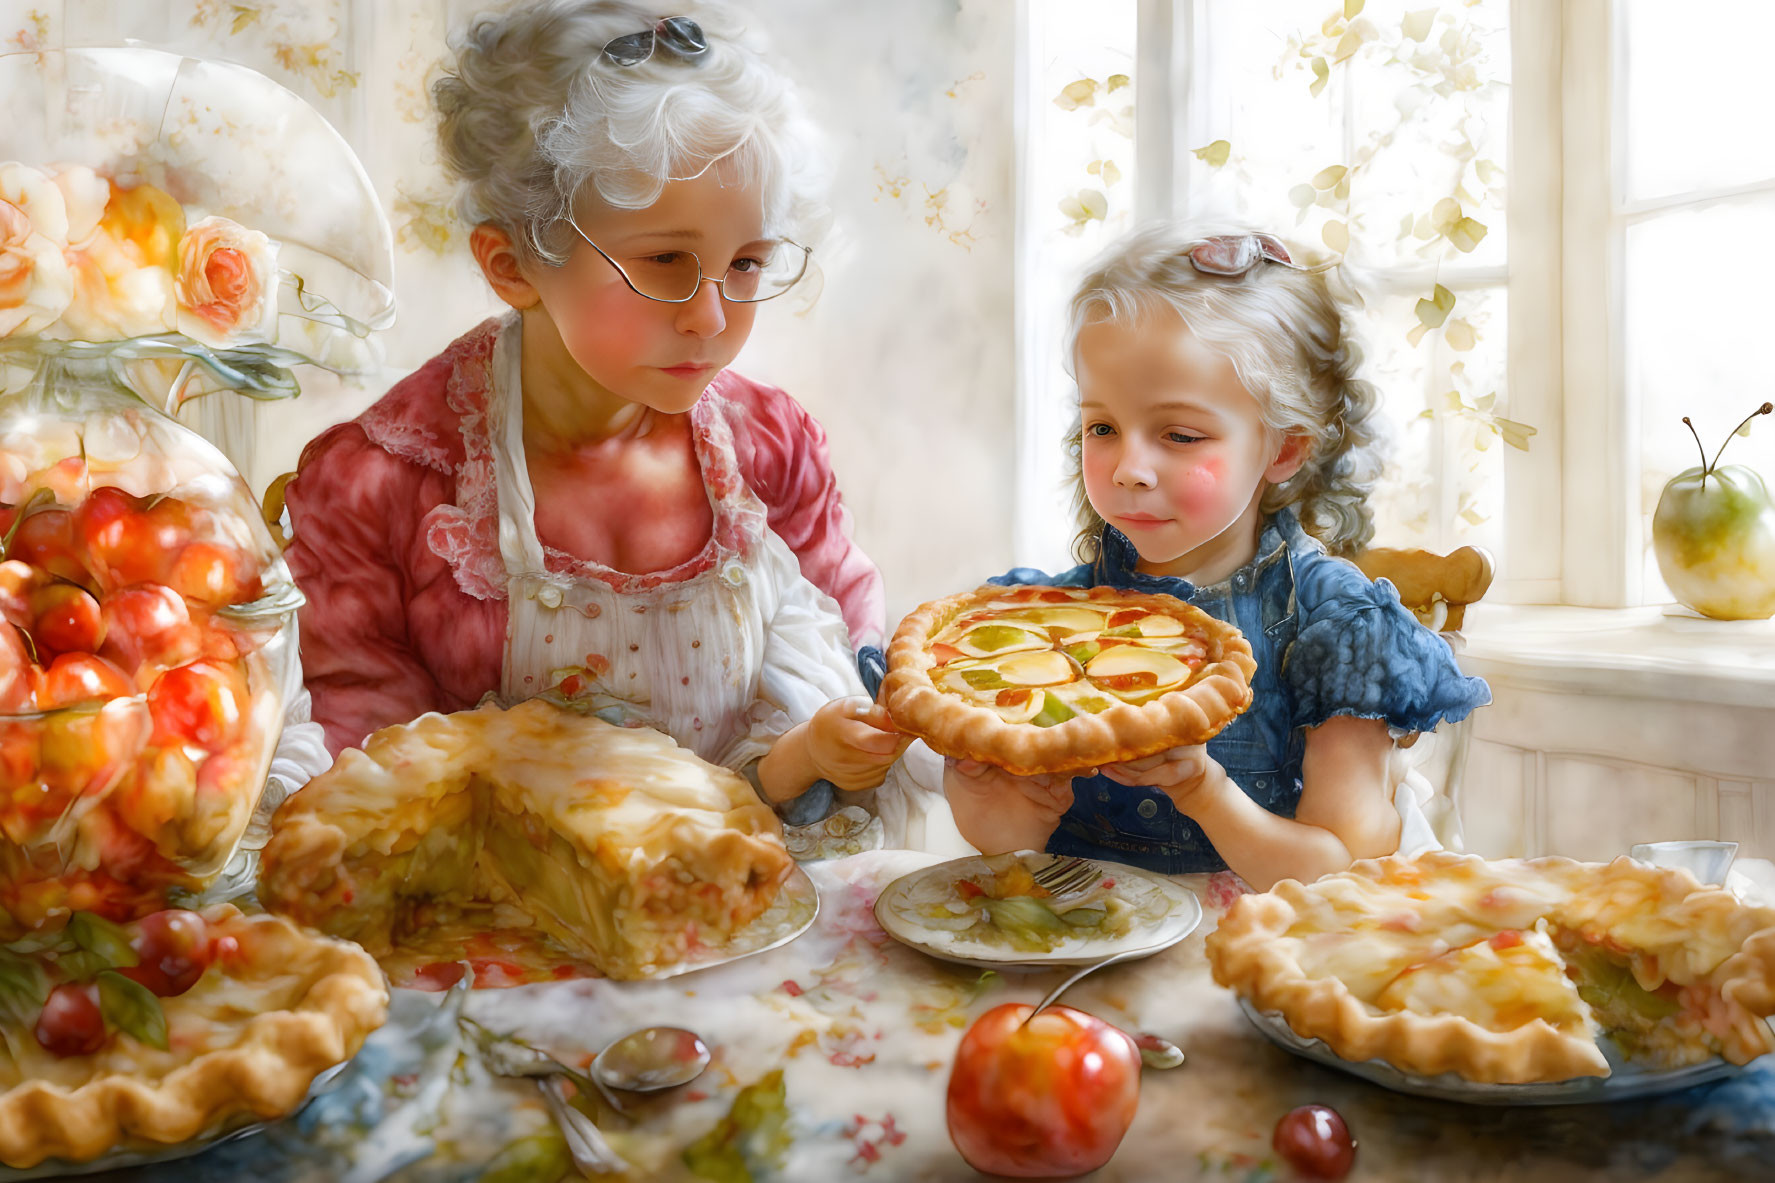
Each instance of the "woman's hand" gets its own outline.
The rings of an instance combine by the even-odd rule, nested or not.
[[[1198,744],[1175,748],[1136,760],[1103,766],[1100,774],[1127,786],[1148,786],[1164,792],[1185,816],[1192,816],[1225,781],[1225,773],[1219,764],[1207,755],[1205,745]]]
[[[807,754],[818,776],[849,792],[877,787],[913,738],[896,730],[884,707],[861,698],[845,698],[826,703],[809,720],[806,734]]]
[[[1073,801],[1072,774],[1018,776],[996,766],[976,761],[945,759],[944,789],[961,833],[972,844],[986,854],[1023,849],[1042,850]]]

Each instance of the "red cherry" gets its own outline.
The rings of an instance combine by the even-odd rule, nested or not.
[[[37,693],[38,707],[47,710],[83,702],[105,701],[134,694],[136,689],[130,679],[114,665],[98,656],[82,653],[67,653],[57,657],[43,673]]]
[[[48,997],[35,1026],[35,1038],[44,1049],[59,1057],[90,1055],[100,1050],[106,1042],[107,1034],[95,985],[65,983],[55,987]]]
[[[141,960],[137,966],[120,971],[161,997],[175,996],[190,990],[202,976],[213,960],[213,943],[207,923],[198,913],[175,908],[151,914],[138,922],[130,944]]]
[[[30,594],[48,582],[48,577],[23,560],[8,560],[0,563],[0,618],[20,628],[28,629],[34,622],[29,602]]]
[[[100,653],[126,671],[139,674],[138,685],[145,680],[148,685],[166,669],[183,665],[203,656],[203,631],[192,619],[186,603],[178,593],[163,585],[151,583],[126,587],[105,597],[101,611],[106,633]]]
[[[36,689],[42,672],[31,660],[24,636],[20,630],[4,620],[0,620],[0,715],[30,712],[34,706]]]
[[[29,514],[19,525],[6,554],[6,558],[25,562],[49,574],[77,584],[90,590],[98,586],[84,563],[81,550],[76,541],[72,516],[68,510],[46,509]]]
[[[38,646],[40,660],[47,661],[63,653],[97,653],[106,631],[98,600],[84,590],[72,584],[52,583],[33,593],[29,601],[34,612],[33,637]]]
[[[1272,1138],[1272,1145],[1276,1152],[1300,1174],[1314,1180],[1339,1180],[1347,1175],[1353,1164],[1356,1146],[1343,1119],[1333,1108],[1320,1105],[1306,1105],[1294,1109],[1278,1120]]]
[[[180,551],[167,580],[170,586],[188,599],[213,607],[247,602],[260,596],[261,584],[254,562],[243,552],[235,548],[208,542],[191,542]]]
[[[156,743],[193,743],[215,753],[232,744],[246,722],[249,698],[243,674],[226,664],[206,659],[168,670],[155,681],[147,696],[154,722]]]

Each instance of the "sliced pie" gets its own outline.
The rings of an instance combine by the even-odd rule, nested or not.
[[[123,927],[79,912],[61,932],[35,936],[0,951],[0,1033],[7,1054],[0,1057],[0,1162],[23,1169],[50,1157],[81,1163],[111,1150],[179,1143],[249,1121],[284,1116],[299,1106],[319,1073],[350,1058],[386,1016],[388,994],[381,970],[363,950],[267,914],[244,914],[228,904],[201,912],[162,912]]]
[[[1703,886],[1686,872],[1648,867],[1624,857],[1604,866],[1558,858],[1492,861],[1438,850],[1412,859],[1368,860],[1309,885],[1285,880],[1270,892],[1241,898],[1206,942],[1216,981],[1286,1019],[1298,1035],[1322,1040],[1347,1061],[1381,1059],[1416,1075],[1453,1072],[1476,1082],[1521,1083],[1610,1074],[1595,1037],[1606,1034],[1628,1058],[1652,1068],[1672,1068],[1719,1056],[1740,1064],[1775,1048],[1766,1016],[1775,1011],[1775,908],[1747,905],[1723,889]]]
[[[261,895],[268,907],[361,943],[386,960],[403,944],[426,944],[425,928],[462,921],[505,929],[525,929],[613,978],[645,977],[706,947],[719,945],[770,907],[793,867],[777,819],[744,778],[704,761],[655,730],[620,727],[534,699],[506,711],[493,706],[451,715],[430,715],[376,733],[280,807],[264,854]]]
[[[1019,775],[1066,772],[1131,759],[1208,740],[1249,705],[1255,664],[1248,644],[1236,628],[1170,596],[1097,588],[989,587],[926,604],[903,620],[890,645],[882,698],[898,728],[923,738],[940,755],[991,762]]]

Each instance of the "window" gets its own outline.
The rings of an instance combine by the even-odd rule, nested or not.
[[[1380,543],[1446,549],[1474,541],[1500,559],[1493,600],[1617,607],[1669,602],[1651,550],[1651,515],[1665,481],[1699,461],[1683,415],[1693,418],[1709,458],[1774,386],[1758,347],[1775,307],[1766,277],[1775,273],[1775,150],[1758,55],[1775,37],[1775,8],[1754,0],[1703,0],[1679,12],[1656,0],[1266,0],[1139,0],[1135,65],[1137,217],[1234,213],[1324,252],[1342,252],[1370,296],[1361,322],[1396,441],[1388,479],[1375,496]],[[1724,456],[1775,480],[1775,421],[1761,421]],[[1059,219],[1046,194],[1028,198],[1031,216]],[[1032,20],[1078,5],[1031,0]],[[1023,298],[1051,298],[1036,284]]]
[[[1644,603],[1670,600],[1651,549],[1651,515],[1670,476],[1699,463],[1696,441],[1680,421],[1690,416],[1710,460],[1740,421],[1775,392],[1764,348],[1775,309],[1769,278],[1775,275],[1775,144],[1761,52],[1775,36],[1775,8],[1751,0],[1706,0],[1677,13],[1650,0],[1622,0],[1614,6],[1615,107],[1619,119],[1613,167],[1616,187],[1607,224],[1619,241],[1621,391],[1633,432],[1629,489],[1639,494],[1625,550],[1630,602],[1638,575],[1638,596]],[[1752,467],[1767,480],[1775,479],[1775,422],[1763,418],[1744,439],[1733,439],[1721,462]]]
[[[1504,4],[1415,7],[1403,0],[1342,4],[1320,0],[1285,0],[1257,5],[1231,0],[1147,0],[1139,5],[1135,167],[1139,215],[1229,216],[1275,230],[1329,258],[1341,255],[1361,273],[1367,300],[1360,319],[1372,376],[1381,387],[1395,445],[1388,479],[1375,498],[1380,542],[1448,549],[1473,540],[1499,549],[1505,537],[1506,453],[1535,448],[1536,426],[1513,411],[1506,371],[1510,305],[1504,189],[1508,136],[1510,47]],[[1056,220],[1045,193],[1028,199],[1032,215]],[[1072,5],[1034,5],[1055,24]],[[1044,299],[1043,284],[1021,296]]]

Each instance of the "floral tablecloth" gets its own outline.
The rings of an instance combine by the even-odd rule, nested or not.
[[[944,1093],[954,1049],[969,1021],[1000,1001],[1034,1000],[1059,981],[1059,972],[995,974],[939,963],[884,936],[871,915],[874,898],[891,879],[937,859],[905,851],[876,851],[807,866],[822,895],[815,927],[784,948],[692,975],[649,984],[586,980],[472,993],[467,1014],[581,1064],[613,1037],[652,1022],[685,1025],[702,1033],[716,1055],[706,1076],[673,1095],[630,1103],[627,1115],[595,1109],[615,1148],[633,1163],[632,1180],[948,1180],[978,1178],[951,1148],[944,1124]],[[1600,1181],[1768,1179],[1775,1169],[1775,1067],[1759,1063],[1721,1082],[1645,1101],[1550,1108],[1482,1108],[1403,1096],[1294,1057],[1268,1044],[1210,978],[1201,943],[1240,888],[1225,875],[1181,877],[1200,898],[1208,916],[1184,943],[1143,961],[1110,968],[1074,987],[1066,1001],[1134,1031],[1150,1031],[1181,1044],[1189,1058],[1181,1069],[1145,1072],[1138,1117],[1114,1159],[1096,1180],[1221,1179],[1255,1183],[1292,1178],[1268,1148],[1274,1120],[1295,1105],[1316,1101],[1337,1107],[1360,1142],[1355,1177],[1368,1180]],[[297,1117],[180,1162],[99,1176],[185,1183],[253,1178],[268,1183],[555,1179],[572,1170],[533,1083],[489,1077],[458,1040],[454,1022],[430,1022],[443,996],[397,991],[394,1021],[374,1038],[336,1087]]]

